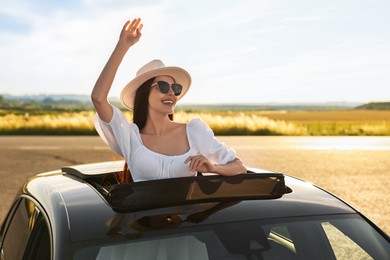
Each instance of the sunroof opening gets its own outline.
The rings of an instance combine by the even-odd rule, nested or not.
[[[89,183],[97,192],[101,194],[110,206],[117,212],[128,212],[145,209],[195,203],[228,201],[229,200],[272,199],[276,199],[291,191],[291,189],[285,186],[284,175],[280,173],[269,172],[263,173],[257,173],[250,171],[247,173],[234,176],[208,175],[204,176],[173,178],[167,179],[137,182],[128,181],[131,180],[125,176],[128,172],[123,171],[123,162],[106,163],[73,167],[66,167],[62,168],[66,175],[75,177]]]
[[[126,184],[116,184],[105,188],[95,182],[90,183],[102,194],[113,209],[119,212],[128,212],[132,211],[160,207],[196,203],[228,200],[267,199],[276,199],[287,193],[292,191],[285,186],[284,175],[279,173],[265,174],[248,173],[230,177],[215,175],[217,176],[187,177],[150,181],[138,182]]]

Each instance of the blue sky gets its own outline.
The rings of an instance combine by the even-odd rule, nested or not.
[[[386,0],[296,0],[218,0],[214,1],[204,0],[122,0],[118,1],[102,0],[61,1],[29,0],[1,0],[0,5],[0,93],[17,95],[54,94],[89,94],[94,84],[117,41],[121,27],[127,19],[142,17],[144,25],[143,35],[139,43],[130,50],[119,69],[110,94],[118,97],[123,86],[132,79],[139,67],[155,58],[162,59],[166,64],[184,67],[192,74],[193,84],[183,103],[253,103],[276,102],[365,102],[390,99],[390,1]]]

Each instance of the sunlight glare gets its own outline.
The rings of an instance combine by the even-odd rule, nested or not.
[[[306,137],[299,140],[301,144],[297,144],[298,149],[313,150],[367,150],[390,150],[390,139],[385,137],[318,137],[314,138]]]

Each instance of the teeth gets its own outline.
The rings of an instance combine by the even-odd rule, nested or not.
[[[173,101],[167,100],[162,102],[165,104],[173,104]]]

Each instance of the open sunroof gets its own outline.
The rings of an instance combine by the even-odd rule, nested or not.
[[[100,193],[114,210],[118,212],[129,212],[139,210],[170,206],[194,203],[213,202],[232,200],[265,199],[276,199],[292,191],[285,184],[283,174],[271,172],[261,173],[250,172],[234,176],[208,175],[204,176],[188,177],[125,183],[117,180],[123,173],[123,166],[124,162],[107,162],[98,164],[82,165],[62,168],[63,172],[67,175],[73,176],[82,179],[94,187],[96,191]]]
[[[196,203],[229,200],[262,199],[274,199],[279,198],[287,192],[284,181],[284,175],[279,173],[265,174],[248,173],[235,176],[213,176],[187,177],[150,181],[138,182],[127,184],[113,185],[104,196],[113,209],[119,212],[128,212],[137,210],[191,203]]]

